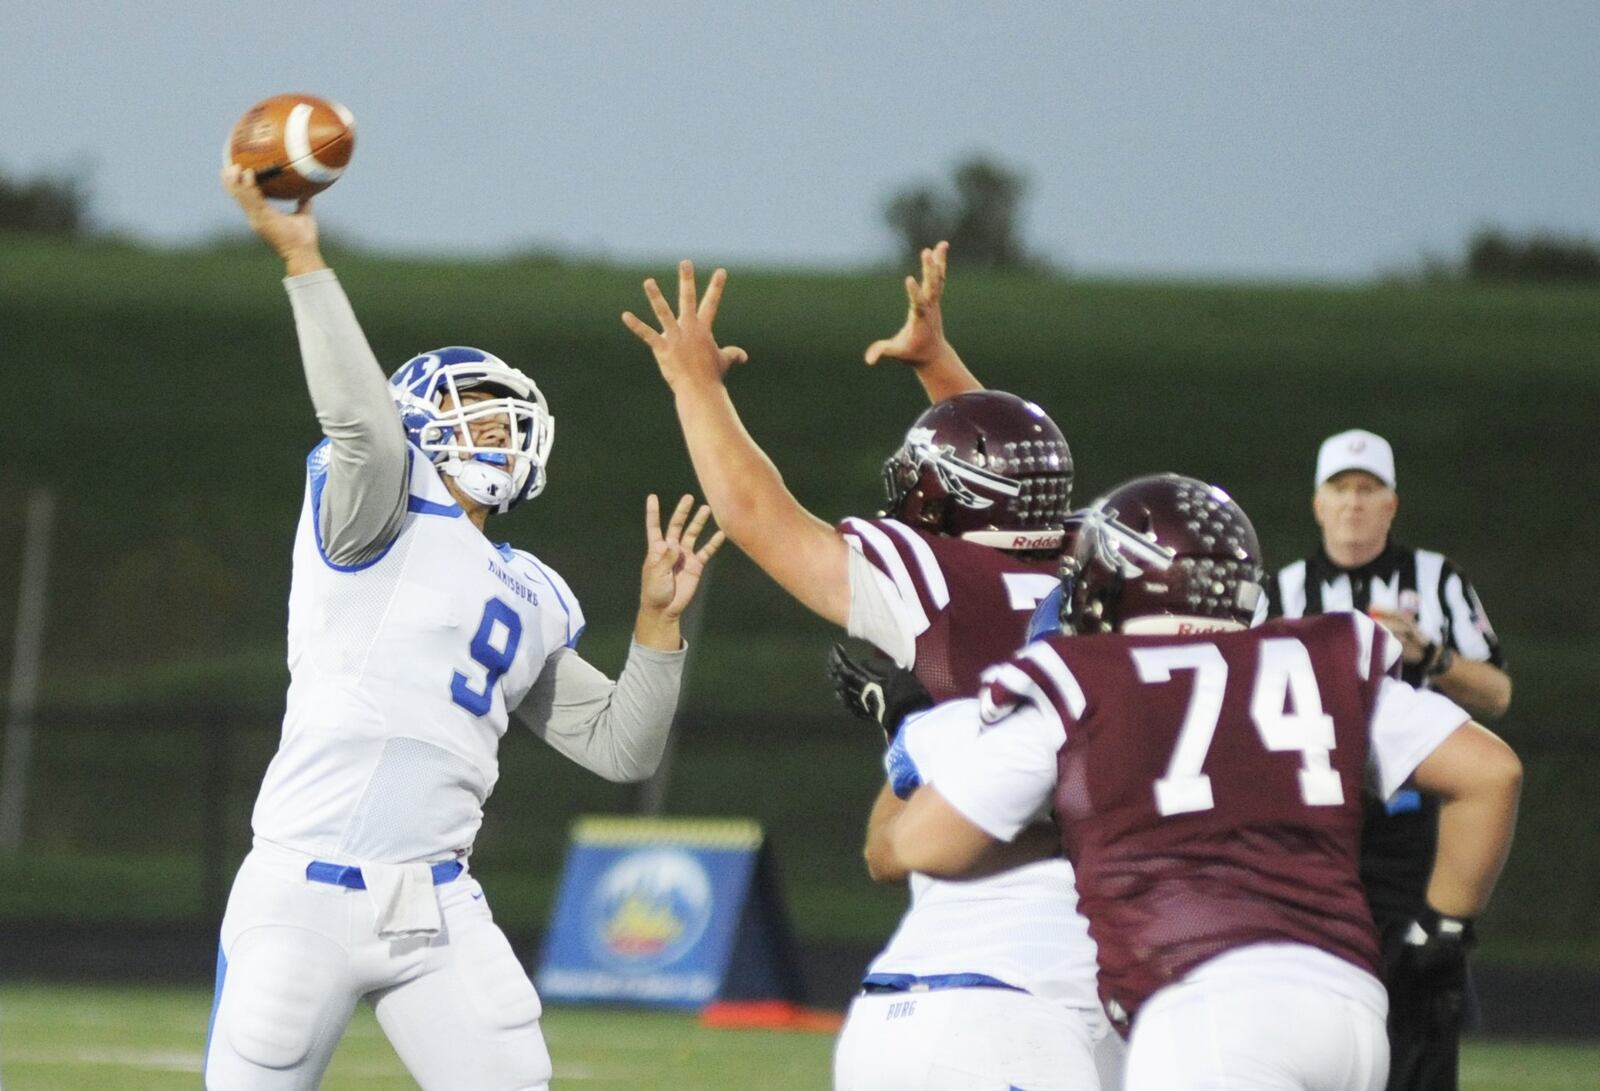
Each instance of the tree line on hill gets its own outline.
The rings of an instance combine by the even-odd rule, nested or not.
[[[1600,245],[1593,240],[1567,237],[1549,232],[1535,232],[1518,237],[1492,227],[1478,230],[1469,240],[1465,262],[1465,274],[1473,280],[1563,280],[1600,281]]]
[[[0,232],[74,238],[86,234],[89,226],[89,188],[82,178],[69,175],[42,175],[22,180],[0,170]]]
[[[1029,251],[1022,239],[1020,217],[1029,186],[1025,173],[981,154],[955,164],[945,185],[917,184],[897,190],[883,206],[884,221],[898,242],[901,263],[916,267],[921,249],[940,239],[949,240],[964,267],[999,269],[1043,268],[1044,263]],[[1422,267],[1425,278],[1482,281],[1563,281],[1600,282],[1600,240],[1538,230],[1517,235],[1492,226],[1474,231],[1459,259],[1428,258]],[[0,234],[22,234],[77,239],[92,233],[90,186],[81,175],[50,173],[22,179],[0,170]]]
[[[946,185],[919,184],[900,189],[884,204],[884,221],[897,239],[902,263],[915,269],[921,249],[939,239],[949,240],[963,267],[1017,269],[1043,266],[1022,241],[1019,219],[1029,184],[1024,173],[986,156],[972,156],[954,165]],[[1600,240],[1541,230],[1517,235],[1492,226],[1477,229],[1468,239],[1461,258],[1424,260],[1422,272],[1426,279],[1485,281],[1600,281]]]

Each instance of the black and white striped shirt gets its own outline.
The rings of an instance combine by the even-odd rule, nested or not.
[[[1321,549],[1314,555],[1281,569],[1270,587],[1270,616],[1298,617],[1342,610],[1366,612],[1375,607],[1410,615],[1426,639],[1452,648],[1462,658],[1504,666],[1499,643],[1478,596],[1467,577],[1442,553],[1412,548],[1391,540],[1376,559],[1352,570],[1334,564]],[[1406,666],[1404,680],[1419,687],[1426,683],[1420,665]]]
[[[1477,593],[1463,572],[1441,553],[1406,546],[1391,539],[1381,554],[1365,565],[1348,569],[1335,564],[1323,550],[1283,568],[1268,584],[1270,616],[1294,618],[1341,610],[1367,612],[1375,607],[1409,615],[1427,640],[1447,646],[1464,659],[1487,662],[1505,669],[1500,645]],[[1361,845],[1361,874],[1372,907],[1381,927],[1386,917],[1407,921],[1419,910],[1433,862],[1437,805],[1408,789],[1395,794],[1388,804],[1369,800]],[[1402,680],[1420,688],[1429,686],[1421,663],[1404,665]]]

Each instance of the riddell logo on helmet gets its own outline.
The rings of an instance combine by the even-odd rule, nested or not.
[[[1178,622],[1175,631],[1177,635],[1191,635],[1232,630],[1238,627],[1236,623],[1220,619],[1215,621],[1191,621],[1187,620]]]
[[[1061,543],[1061,534],[1058,530],[1029,532],[1015,534],[1011,539],[1011,543],[1007,548],[1015,550],[1032,550],[1057,548]]]

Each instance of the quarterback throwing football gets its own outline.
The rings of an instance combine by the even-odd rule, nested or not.
[[[317,1087],[358,1000],[366,998],[407,1069],[424,1089],[543,1090],[551,1076],[536,993],[468,870],[468,857],[498,771],[497,748],[512,713],[560,753],[608,779],[627,782],[650,776],[661,757],[677,701],[684,655],[679,622],[722,535],[696,548],[710,511],[684,496],[662,533],[655,496],[649,497],[639,612],[627,663],[615,683],[575,653],[585,619],[567,583],[532,554],[488,540],[486,519],[540,493],[554,428],[542,395],[525,373],[476,348],[445,347],[409,360],[387,383],[335,276],[322,260],[309,204],[287,214],[265,202],[251,174],[228,166],[222,180],[258,234],[283,258],[308,388],[325,437],[308,458],[306,496],[295,541],[287,642],[291,680],[281,741],[255,804],[253,846],[235,881],[221,930],[216,998],[206,1053],[205,1083],[211,1089],[299,1089]]]

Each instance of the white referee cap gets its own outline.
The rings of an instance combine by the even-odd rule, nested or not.
[[[1363,471],[1377,478],[1392,490],[1395,486],[1395,469],[1393,451],[1388,441],[1372,432],[1358,429],[1354,429],[1331,436],[1323,442],[1318,454],[1315,485],[1319,486],[1339,473],[1351,470]]]

